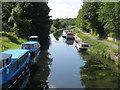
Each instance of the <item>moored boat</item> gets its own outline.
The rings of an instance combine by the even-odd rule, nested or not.
[[[64,30],[62,36],[62,37],[66,38],[68,32],[70,32],[70,30]]]
[[[33,64],[34,64],[36,60],[39,55],[40,51],[40,45],[38,41],[30,41],[22,44],[22,49],[26,49],[29,50],[30,56],[30,63]]]
[[[16,49],[11,49],[6,51],[5,51],[1,53],[0,54],[0,83],[1,89],[8,89],[13,87],[22,79],[20,78],[24,78],[25,75],[29,73],[29,67],[28,69],[30,57],[28,50]]]
[[[78,51],[85,50],[86,51],[89,46],[87,43],[82,42],[80,43],[76,43],[75,45]]]
[[[38,41],[38,36],[30,36],[29,39],[29,41]]]
[[[74,40],[74,34],[72,32],[68,32],[66,38],[68,40]]]

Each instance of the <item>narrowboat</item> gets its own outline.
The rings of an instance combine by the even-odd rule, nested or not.
[[[73,31],[69,30],[64,30],[62,36],[62,37],[66,38],[67,37],[67,33],[73,33]]]
[[[89,46],[87,43],[82,42],[80,43],[76,43],[75,45],[78,51],[84,50],[85,52]]]
[[[29,39],[29,41],[38,41],[38,36],[30,36]]]
[[[11,49],[0,53],[0,88],[4,90],[5,89],[13,88],[14,87],[23,79],[25,75],[29,73],[29,70],[28,65],[29,67],[28,63],[29,65],[30,56],[28,50],[16,49]]]
[[[76,44],[77,43],[82,42],[84,41],[80,38],[76,36],[74,37],[75,39]]]
[[[69,40],[74,40],[74,34],[72,32],[68,32],[66,36],[66,39]]]
[[[38,41],[30,41],[22,44],[22,49],[26,49],[29,50],[30,56],[30,63],[33,64],[34,64],[36,60],[40,53],[40,45]]]
[[[64,30],[62,36],[64,38],[66,38],[67,34],[69,31],[70,30]]]

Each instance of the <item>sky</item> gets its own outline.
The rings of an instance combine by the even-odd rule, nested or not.
[[[61,18],[76,18],[78,14],[78,12],[81,7],[83,0],[49,0],[48,3],[49,6],[51,10],[49,15],[52,16],[52,19]]]

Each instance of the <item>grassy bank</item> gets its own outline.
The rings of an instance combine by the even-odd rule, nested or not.
[[[95,42],[89,42],[89,40],[85,42],[88,42],[86,43],[93,44],[92,46],[91,44],[87,51],[88,53],[93,54],[93,55],[98,57],[99,58],[104,58],[102,62],[106,63],[107,60],[111,60],[111,55],[112,55],[114,56],[112,57],[117,56],[120,54],[120,51],[114,48],[112,48],[112,47],[100,42],[97,40],[91,40]],[[74,33],[77,33],[78,37],[80,37],[82,39],[89,39],[91,38],[87,36],[77,30],[77,28],[75,28],[74,31]],[[116,65],[119,65],[120,61],[118,57],[115,61]]]
[[[119,42],[115,42],[107,39],[103,39],[106,41],[114,44],[120,46],[120,43]]]
[[[25,42],[27,42],[27,40],[25,39],[20,38],[15,35],[14,33],[10,32],[1,32],[0,35],[1,36],[0,39],[1,46],[0,47],[0,52],[4,51],[8,49],[17,49],[21,48],[21,44]]]
[[[113,44],[120,46],[120,42],[116,42],[111,40],[106,39],[102,39]],[[92,34],[90,34],[98,39],[100,37],[96,36],[98,35]]]
[[[75,34],[77,33],[77,36],[81,38],[82,39],[89,39],[91,38],[86,35],[82,34],[82,32],[78,31],[78,28],[76,27],[73,29],[72,29]]]

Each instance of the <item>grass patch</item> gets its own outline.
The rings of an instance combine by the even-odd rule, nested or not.
[[[119,42],[115,42],[110,40],[104,39],[106,41],[114,44],[120,46],[120,43]]]
[[[77,36],[82,39],[91,39],[91,38],[79,31],[78,32],[78,28],[76,26],[73,30],[76,35],[77,32]]]
[[[87,51],[90,53],[91,53],[98,56],[98,57],[103,58],[106,60],[109,60],[110,58],[111,53],[107,52],[110,50],[111,52],[116,54],[117,56],[120,52],[120,51],[114,48],[103,43],[99,43],[101,42],[98,43],[95,45],[89,47]],[[107,61],[102,61],[105,62]]]
[[[100,37],[94,34],[89,34],[98,39]]]
[[[76,35],[82,39],[91,39],[91,38],[81,32],[80,32]]]
[[[20,49],[21,48],[21,44],[27,42],[27,40],[22,38],[17,37],[14,33],[10,32],[1,32],[0,35],[1,33],[2,37],[0,37],[0,42],[1,44],[0,49],[1,47],[0,52],[4,51],[8,49]]]

